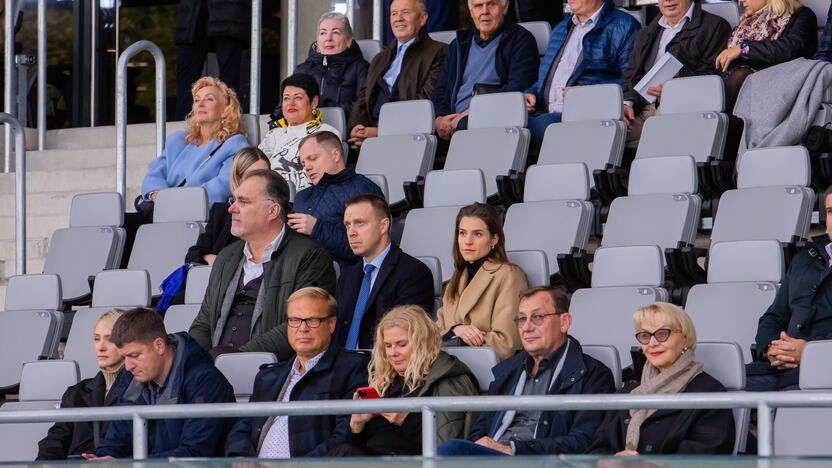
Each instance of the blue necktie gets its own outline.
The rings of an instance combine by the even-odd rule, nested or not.
[[[400,44],[397,50],[397,54],[390,66],[387,72],[384,74],[383,79],[388,84],[388,89],[392,92],[393,87],[400,73],[404,55],[407,45],[405,44]]]
[[[361,284],[355,308],[352,322],[347,337],[345,349],[357,349],[361,323],[366,307],[367,301],[369,297],[371,288],[371,274],[376,267],[371,264],[364,265],[364,277]]]

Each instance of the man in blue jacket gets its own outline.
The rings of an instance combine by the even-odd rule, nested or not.
[[[604,364],[583,353],[579,342],[567,334],[572,320],[568,296],[560,289],[549,285],[526,290],[521,295],[516,321],[524,350],[492,368],[495,379],[489,387],[488,395],[562,395],[614,393],[615,387],[611,372]],[[467,455],[510,455],[577,454],[585,452],[604,416],[604,411],[519,411],[482,412],[469,434],[469,440],[449,440],[439,447],[438,454],[444,456]]]
[[[525,91],[527,107],[530,114],[528,126],[532,135],[532,147],[534,152],[538,151],[548,124],[560,122],[565,95],[569,87],[612,83],[619,84],[627,67],[639,24],[631,15],[616,9],[613,0],[567,0],[571,11],[553,30],[547,49],[539,70],[537,82]]]
[[[141,405],[168,405],[202,403],[234,403],[235,399],[232,386],[214,365],[210,357],[194,339],[185,332],[167,335],[161,315],[152,309],[138,308],[126,312],[114,325],[110,338],[124,358],[125,371],[119,379],[128,379],[124,392],[118,401],[118,406]],[[152,458],[217,456],[222,454],[222,443],[232,421],[219,418],[152,419],[148,423],[148,456]],[[109,427],[105,438],[92,454],[82,454],[85,459],[108,458],[133,458],[133,426],[131,421],[115,421]]]
[[[312,185],[296,194],[293,207],[293,212],[288,215],[287,223],[296,232],[307,235],[323,247],[338,261],[342,269],[359,260],[350,249],[343,221],[346,202],[357,195],[372,194],[383,196],[381,189],[365,176],[356,173],[352,167],[347,167],[340,138],[332,132],[320,131],[309,135],[299,142],[298,155]]]
[[[288,338],[297,357],[261,369],[256,377],[251,402],[261,402],[351,399],[357,388],[367,385],[367,358],[361,355],[331,344],[335,325],[336,302],[334,298],[321,288],[309,287],[297,291],[288,298]],[[332,448],[344,442],[348,432],[350,415],[250,417],[238,420],[229,434],[226,444],[226,456],[239,456],[269,458],[285,458],[305,456],[322,456]]]
[[[505,17],[509,8],[508,0],[467,0],[475,28],[470,31],[458,31],[456,39],[450,44],[443,68],[432,97],[436,117],[435,126],[438,136],[449,141],[454,131],[466,129],[468,112],[471,99],[475,93],[524,91],[533,84],[539,63],[537,46],[533,35],[524,28],[514,23],[505,23]]]

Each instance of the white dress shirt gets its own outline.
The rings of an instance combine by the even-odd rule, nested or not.
[[[582,54],[582,42],[585,35],[594,27],[603,5],[585,21],[583,23],[579,22],[576,15],[572,16],[573,27],[564,46],[559,62],[554,66],[556,67],[552,78],[548,98],[548,109],[550,113],[563,111],[564,90]]]
[[[245,261],[243,265],[243,285],[247,284],[252,280],[262,276],[264,269],[263,265],[271,260],[272,254],[281,241],[285,234],[286,227],[285,224],[275,239],[265,246],[259,263],[253,261],[251,251],[247,242],[246,243],[243,250],[243,254],[245,257]]]
[[[663,29],[655,61],[657,61],[664,55],[667,46],[678,33],[692,18],[694,5],[691,4],[684,17],[674,26],[670,26],[664,16],[659,19],[658,23]]]

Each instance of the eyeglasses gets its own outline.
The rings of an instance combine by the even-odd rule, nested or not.
[[[243,206],[253,203],[253,201],[252,200],[242,199],[238,199],[233,196],[232,196],[227,199],[228,204],[230,205],[237,204]],[[278,202],[270,198],[264,198],[261,200],[276,203]]]
[[[636,333],[635,336],[636,340],[643,345],[648,345],[652,337],[655,337],[656,341],[660,343],[666,342],[674,331],[677,331],[669,328],[661,328],[651,333],[644,331]]]
[[[287,319],[288,326],[292,328],[299,328],[303,322],[310,328],[316,328],[320,327],[322,323],[334,316],[330,315],[325,317],[314,317],[302,319],[301,318],[291,317]]]
[[[564,312],[554,312],[556,313],[540,314],[534,314],[528,318],[524,316],[519,316],[512,320],[516,326],[520,327],[524,325],[527,321],[531,321],[532,325],[538,326],[542,324],[545,318],[545,317],[555,315],[562,315]]]

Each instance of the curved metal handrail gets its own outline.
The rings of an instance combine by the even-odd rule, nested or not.
[[[0,123],[8,124],[15,137],[15,163],[14,167],[15,177],[15,189],[16,211],[15,221],[16,229],[16,275],[26,274],[26,162],[25,158],[26,154],[25,133],[22,125],[17,118],[7,113],[0,113]]]

